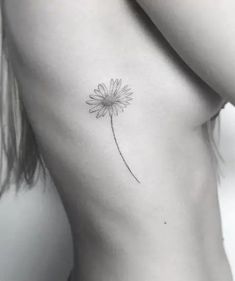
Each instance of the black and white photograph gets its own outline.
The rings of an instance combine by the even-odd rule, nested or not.
[[[0,0],[0,258],[0,281],[234,281],[235,271],[235,0],[24,0]]]

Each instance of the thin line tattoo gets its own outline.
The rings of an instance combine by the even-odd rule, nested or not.
[[[118,116],[119,112],[123,112],[125,108],[129,105],[132,98],[133,93],[128,85],[122,86],[122,79],[111,79],[108,87],[103,83],[99,84],[97,88],[94,91],[95,94],[89,96],[90,99],[85,102],[90,106],[93,106],[89,109],[89,113],[95,113],[97,119],[103,117],[107,114],[109,115],[111,128],[114,141],[118,151],[126,167],[130,173],[139,184],[140,182],[132,171],[121,151],[115,132],[114,127],[113,117]]]

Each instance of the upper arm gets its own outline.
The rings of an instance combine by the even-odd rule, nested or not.
[[[160,0],[138,0],[139,4],[144,8],[147,13],[166,38],[178,53],[193,70],[216,91],[235,105],[235,81],[234,77],[235,69],[235,39],[234,35],[235,29],[235,19],[234,15],[235,7],[235,2],[231,0],[217,1],[215,7],[215,1],[211,0],[196,1],[176,0],[172,1]]]

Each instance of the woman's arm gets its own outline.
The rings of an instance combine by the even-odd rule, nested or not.
[[[189,66],[205,81],[216,91],[222,96],[227,99],[235,105],[235,1],[231,0],[223,0],[219,1],[211,0],[201,0],[195,1],[191,0],[137,0],[144,9],[172,46]]]

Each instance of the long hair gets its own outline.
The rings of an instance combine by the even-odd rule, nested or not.
[[[8,54],[7,42],[4,27],[2,13],[1,16],[1,28],[0,30],[1,34],[0,51],[1,55],[0,68],[1,75],[0,82],[0,196],[13,185],[15,186],[17,190],[22,186],[26,186],[29,188],[33,185],[40,167],[44,168],[44,164],[41,155],[39,151],[33,131],[27,117],[25,109],[19,94],[19,89]]]
[[[1,75],[0,82],[0,196],[13,185],[18,190],[22,187],[32,188],[40,170],[45,175],[46,168],[43,161],[31,126],[28,120],[21,97],[19,93],[19,89],[8,54],[7,42],[4,27],[2,13],[2,8],[0,5],[0,15],[1,19],[0,36],[0,51],[1,55],[0,68]],[[217,117],[217,115],[204,125],[208,136],[209,144],[212,154],[214,166],[217,170],[218,164],[218,158],[220,157],[213,134]]]

